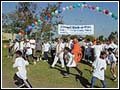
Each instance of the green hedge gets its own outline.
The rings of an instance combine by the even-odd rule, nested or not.
[[[2,43],[8,43],[10,41],[8,40],[2,40]]]

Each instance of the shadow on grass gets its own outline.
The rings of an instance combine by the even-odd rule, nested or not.
[[[78,83],[78,80],[85,88],[89,88],[90,86],[90,85],[89,81],[85,78],[81,76],[77,75],[76,74],[75,79]]]
[[[92,66],[89,62],[82,60],[81,59],[80,63],[85,64],[91,67]]]
[[[91,83],[90,85],[90,83],[86,78],[79,75],[78,74],[70,73],[71,75],[75,76],[75,79],[77,83],[79,81],[82,85],[82,86],[86,88],[90,88]],[[64,76],[66,72],[66,70],[61,69],[57,67],[53,68],[56,69],[60,71],[60,75],[61,74]],[[93,87],[98,88],[99,88],[101,87],[95,86]]]
[[[92,74],[92,71],[89,69],[85,69],[83,70],[90,72],[88,73]]]
[[[56,65],[57,66],[59,67],[57,67],[53,68],[61,72],[59,73],[62,74],[64,76],[66,72],[67,71],[63,69],[62,70],[60,66]],[[77,74],[69,73],[74,76],[79,75]]]
[[[86,88],[90,88],[91,83],[84,77],[77,75],[76,75],[75,79],[78,83],[78,81]],[[95,86],[93,87],[95,88],[99,88],[101,87]]]

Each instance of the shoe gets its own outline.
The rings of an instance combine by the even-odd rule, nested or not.
[[[83,72],[79,73],[79,77],[80,75],[82,78],[83,73],[81,73]]]
[[[64,69],[64,67],[61,67],[61,69]]]
[[[39,58],[40,61],[43,59]]]
[[[9,56],[6,58],[11,58]]]
[[[69,74],[67,74],[62,77],[67,78],[69,77]]]
[[[117,78],[114,78],[113,81],[117,81]]]
[[[38,63],[39,59],[39,57],[37,60]]]
[[[89,63],[92,64],[94,62],[90,61]]]
[[[33,63],[36,64],[36,62]]]
[[[51,69],[54,69],[54,67],[50,66]]]

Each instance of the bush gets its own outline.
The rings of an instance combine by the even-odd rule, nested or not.
[[[2,40],[2,44],[7,43],[10,41],[8,40]]]

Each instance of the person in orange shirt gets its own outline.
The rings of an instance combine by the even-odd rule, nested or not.
[[[73,48],[71,53],[74,55],[74,59],[76,63],[77,66],[78,62],[80,62],[82,58],[82,50],[79,43],[77,38],[74,38],[73,41],[74,45],[73,43]]]
[[[94,38],[93,43],[95,46],[96,44],[96,38]]]

